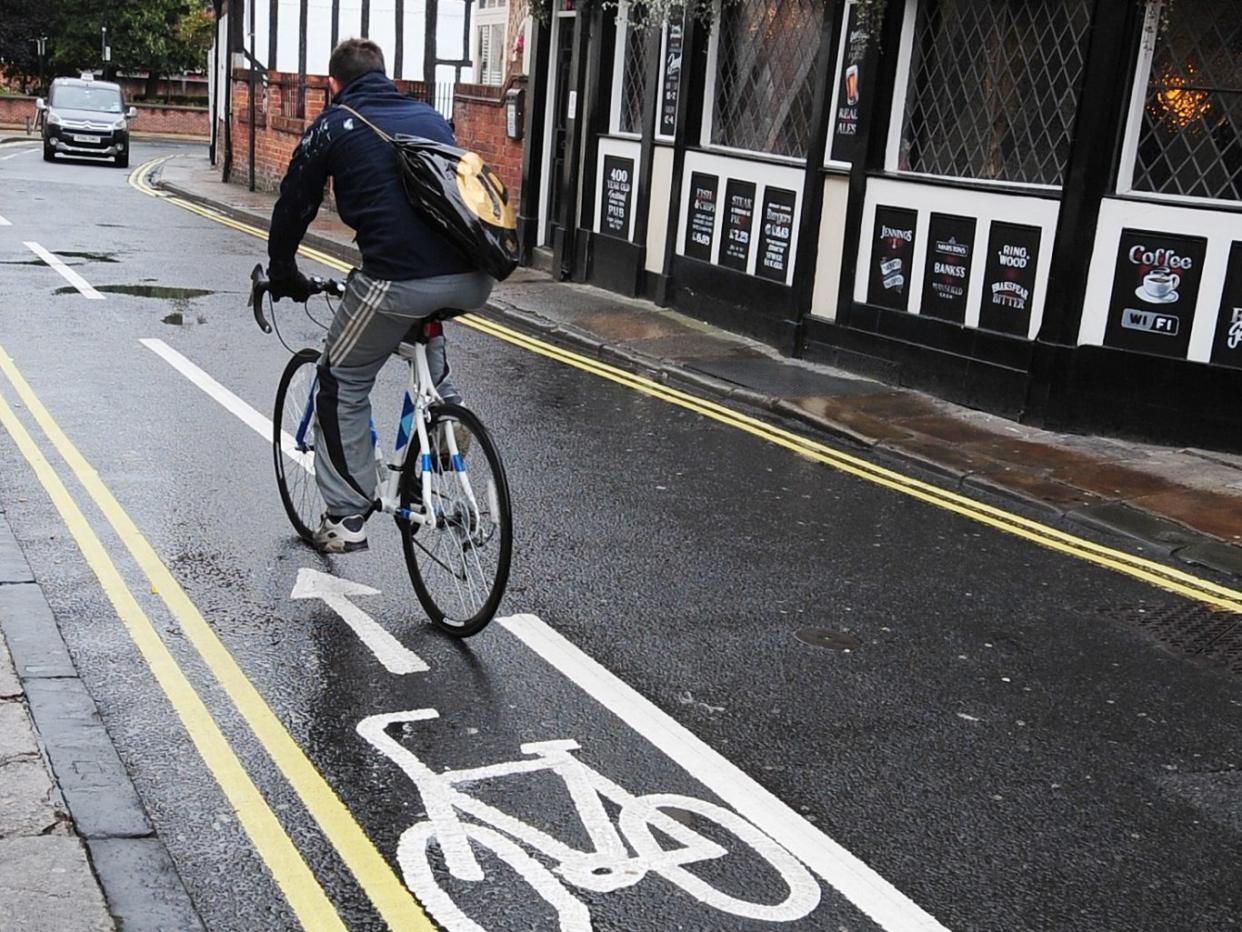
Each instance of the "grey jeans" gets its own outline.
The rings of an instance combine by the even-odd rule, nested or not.
[[[377,477],[373,443],[370,430],[371,414],[370,394],[381,368],[414,324],[441,309],[470,310],[482,307],[496,282],[481,271],[402,281],[372,279],[356,269],[350,276],[344,296],[329,329],[318,367],[317,420],[315,475],[329,514],[336,517],[366,513],[375,497]],[[461,400],[450,380],[443,335],[428,341],[428,361],[432,379],[447,401]]]

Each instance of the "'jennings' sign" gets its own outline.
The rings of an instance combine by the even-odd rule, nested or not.
[[[974,218],[932,213],[929,221],[927,253],[923,276],[921,315],[959,323],[964,323],[975,236],[976,222]]]
[[[1041,228],[1001,222],[995,222],[991,225],[981,299],[979,327],[1026,338],[1029,332],[1041,234]]]
[[[906,310],[908,305],[910,274],[914,252],[917,214],[915,210],[885,206],[876,206],[868,290],[868,303],[898,310]]]
[[[1206,238],[1174,236],[1148,231],[1122,229],[1104,342],[1107,346],[1184,359],[1187,353],[1207,242]]]

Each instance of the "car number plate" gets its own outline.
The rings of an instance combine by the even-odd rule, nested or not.
[[[73,134],[72,137],[75,142],[84,143],[95,143],[99,142],[99,137],[88,135]]]

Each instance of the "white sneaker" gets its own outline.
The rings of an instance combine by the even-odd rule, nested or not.
[[[365,529],[365,518],[360,515],[345,516],[338,518],[325,514],[322,519],[320,526],[313,535],[314,546],[322,553],[348,553],[369,549]]]

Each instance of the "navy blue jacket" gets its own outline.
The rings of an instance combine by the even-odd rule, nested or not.
[[[292,269],[297,248],[320,206],[327,179],[331,176],[337,209],[344,222],[354,229],[366,275],[379,279],[404,280],[471,271],[473,266],[458,250],[440,236],[418,215],[405,196],[394,149],[340,106],[328,106],[306,131],[292,158],[272,215],[269,240],[269,255],[273,278]],[[403,133],[455,145],[453,134],[444,118],[431,106],[402,95],[382,72],[372,72],[355,79],[332,102],[347,104],[389,134]]]

